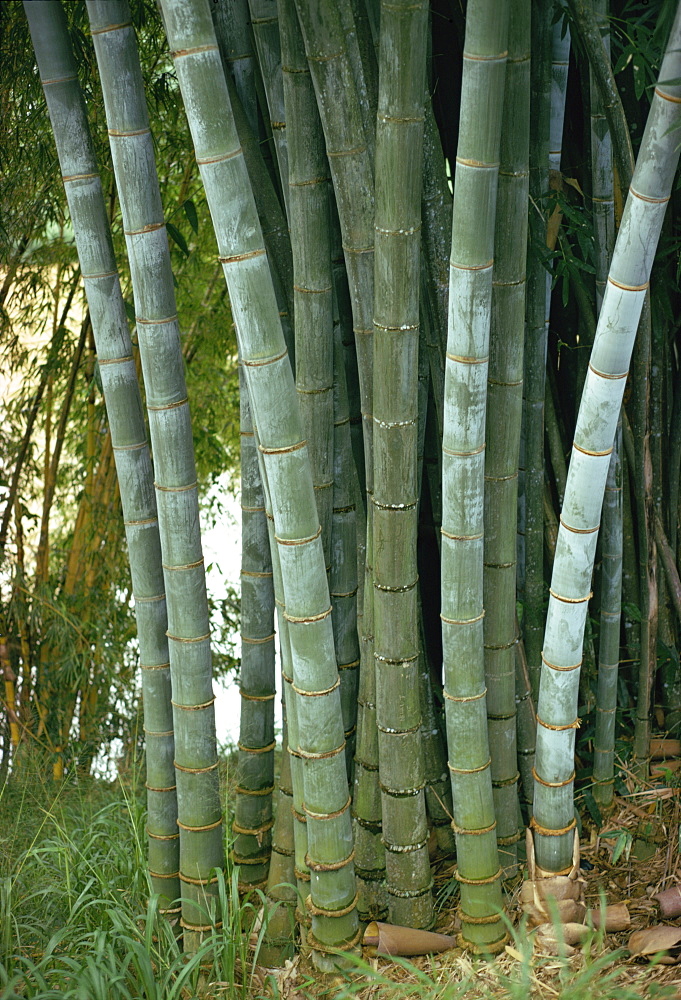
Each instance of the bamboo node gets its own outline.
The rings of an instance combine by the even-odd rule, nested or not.
[[[258,837],[258,835],[268,832],[274,825],[274,819],[271,819],[258,828],[246,828],[241,826],[234,820],[232,824],[232,831],[238,834]]]
[[[629,192],[635,197],[644,202],[654,204],[665,204],[669,201],[671,196],[669,196],[658,198],[643,195],[634,189],[631,184],[629,187]]]
[[[469,458],[474,457],[484,452],[487,446],[483,443],[481,446],[469,451],[455,451],[446,447],[443,445],[442,450],[443,454],[449,457],[454,457]]]
[[[413,734],[420,731],[421,727],[420,721],[419,724],[407,729],[399,729],[382,726],[377,723],[377,727],[378,731],[388,735],[394,735],[403,736]]]
[[[119,30],[126,28],[132,27],[131,21],[127,21],[110,25],[97,29],[91,29],[90,33],[94,36],[112,31]]]
[[[424,121],[424,116],[395,117],[379,113],[377,115],[377,120],[386,123],[412,123],[419,124]],[[412,9],[416,10],[421,8],[416,7],[410,8],[394,8],[390,5],[384,3],[382,6],[387,9],[398,9],[402,10],[407,9]]]
[[[308,854],[305,858],[305,863],[311,871],[332,871],[339,870],[354,861],[355,855],[354,847],[350,854],[345,858],[340,861],[334,862],[321,862],[313,861]]]
[[[177,786],[174,784],[170,786],[160,787],[156,787],[145,783],[145,788],[149,791],[161,793],[175,791]]]
[[[646,291],[649,287],[649,281],[646,282],[640,285],[635,286],[627,285],[616,280],[609,274],[607,280],[612,285],[622,290],[635,292]]]
[[[613,450],[613,447],[602,451],[594,451],[586,448],[580,447],[577,443],[573,441],[573,449],[586,455],[589,457],[605,457],[611,454]]]
[[[186,570],[194,569],[204,565],[204,558],[202,557],[201,559],[188,564],[170,565],[162,563],[163,570],[167,571]]]
[[[219,761],[205,767],[199,768],[192,768],[180,765],[174,760],[174,767],[178,770],[184,773],[195,774],[206,773],[216,769],[219,767]]]
[[[549,592],[555,599],[564,603],[575,604],[584,603],[589,601],[593,595],[591,591],[584,597],[576,598],[572,598],[560,595],[551,588],[549,588]]]
[[[350,806],[353,798],[349,795],[343,806],[339,809],[329,813],[317,813],[310,810],[303,802],[303,807],[307,816],[313,819],[325,820],[338,817],[344,813]]]
[[[240,575],[252,578],[259,579],[270,579],[273,575],[272,571],[265,572],[248,570],[242,569]]]
[[[482,539],[484,536],[482,532],[480,533],[469,535],[456,535],[449,532],[441,527],[440,530],[441,535],[453,541],[476,541]]]
[[[294,874],[297,880],[304,881],[311,881],[311,877],[309,872],[305,872],[301,870],[294,866]],[[298,910],[295,911],[298,913]]]
[[[303,625],[308,624],[312,624],[323,620],[331,615],[332,609],[331,604],[328,609],[315,615],[303,617],[292,616],[285,611],[283,617],[284,615],[285,620],[292,624],[299,624]]]
[[[448,768],[451,773],[464,775],[467,774],[472,774],[484,771],[491,766],[491,756],[484,764],[474,768],[463,769],[452,766],[448,760]]]
[[[41,83],[43,87],[56,84],[63,83],[71,82],[78,79],[77,74],[72,74],[61,77],[49,79],[43,79],[41,76]],[[97,176],[96,174],[90,176]]]
[[[308,912],[315,916],[336,917],[344,916],[352,912],[356,907],[359,897],[359,892],[356,892],[351,902],[344,908],[337,910],[330,910],[316,906],[312,901],[311,895],[308,895],[305,901]]]
[[[211,707],[215,701],[215,696],[212,696],[210,699],[202,703],[195,705],[187,705],[181,704],[171,699],[171,703],[174,708],[190,711],[196,711]]]
[[[173,735],[174,731],[173,729],[168,730],[164,731],[156,731],[150,730],[143,726],[143,731],[146,736],[154,736],[159,737]]]
[[[180,926],[184,929],[198,933],[210,932],[220,930],[223,926],[222,919],[212,924],[200,925],[189,923],[182,918],[180,920]]]
[[[259,248],[252,251],[234,255],[224,256],[218,256],[218,262],[225,265],[236,263],[252,258],[265,255],[266,251],[265,248]],[[252,362],[243,361],[243,363],[249,366],[253,364]]]
[[[500,914],[491,914],[487,916],[479,917],[474,917],[467,915],[460,905],[457,909],[457,914],[462,922],[474,925],[482,925],[498,923],[502,919]]]
[[[237,149],[225,154],[222,154],[218,156],[203,158],[196,157],[196,162],[199,167],[212,164],[226,161],[235,157],[242,153],[242,148],[240,145]]]
[[[82,274],[83,280],[98,280],[104,278],[118,276],[118,270],[111,270],[113,271],[108,271],[89,274]],[[99,365],[110,363],[107,359],[98,358]],[[132,357],[124,359],[110,359],[113,360],[132,360]]]
[[[495,819],[491,824],[484,828],[472,829],[463,828],[459,826],[453,820],[450,824],[455,834],[465,836],[469,835],[474,836],[481,836],[492,832],[497,828],[497,823]]]
[[[277,694],[273,693],[264,695],[252,695],[240,690],[241,697],[245,700],[257,702],[266,702],[274,700]]]
[[[236,786],[235,791],[236,796],[237,795],[257,796],[256,797],[271,795],[275,788],[274,784],[261,789],[247,789],[242,786]]]
[[[280,544],[294,546],[314,542],[321,534],[321,526],[319,526],[317,530],[313,535],[300,539],[290,540],[281,538],[275,534],[275,540]]]
[[[317,691],[310,691],[300,688],[293,683],[292,686],[293,690],[299,695],[307,697],[321,697],[329,694],[340,687],[340,679],[338,676],[333,684],[329,687],[325,689]]]
[[[402,657],[398,659],[384,656],[379,653],[374,652],[373,656],[375,661],[379,661],[382,663],[394,665],[406,665],[411,666],[419,660],[419,653],[406,657]]]
[[[485,611],[483,610],[481,614],[473,618],[464,620],[456,620],[445,617],[444,614],[440,614],[440,618],[445,624],[458,625],[470,625],[481,621],[485,616]]]
[[[519,829],[516,833],[505,837],[498,837],[497,842],[498,846],[510,846],[520,841],[522,835]]]
[[[504,779],[492,780],[492,784],[493,788],[498,788],[510,786],[518,783],[520,776],[519,772],[516,772],[512,777]]]
[[[486,364],[489,360],[489,355],[481,358],[457,355],[447,352],[446,355],[447,360],[462,364],[471,365]]]
[[[677,97],[673,95],[665,93],[656,86],[654,92],[658,96],[663,99],[669,102],[677,103],[681,103],[681,97]]]
[[[582,664],[583,660],[580,660],[576,665],[560,666],[555,664],[547,660],[542,649],[540,656],[543,663],[550,668],[562,672],[569,672],[580,668]]]
[[[381,842],[385,848],[389,853],[402,854],[414,853],[426,848],[428,842],[427,838],[422,841],[415,844],[407,845],[399,845],[391,844],[383,837],[381,837]]]
[[[556,782],[547,781],[540,777],[537,772],[534,765],[531,770],[534,780],[546,787],[554,788],[558,788],[566,786],[572,783],[575,779],[576,774],[574,770],[568,778],[562,781]]]
[[[588,366],[591,371],[595,374],[603,378],[611,380],[617,380],[626,379],[629,373],[628,370],[625,372],[616,374],[603,372],[595,368],[593,364],[590,361]]]
[[[482,879],[470,879],[462,876],[457,868],[454,872],[454,878],[458,881],[468,885],[478,885],[491,884],[499,880],[503,874],[503,870],[500,866],[498,870],[493,876]]]
[[[307,823],[307,817],[303,814],[298,812],[292,802],[291,807],[291,812],[293,816],[298,822],[303,823]]]
[[[168,879],[173,879],[178,877],[180,873],[177,871],[170,873],[159,873],[152,870],[148,869],[149,874],[151,878]]]
[[[396,798],[405,798],[418,796],[422,790],[427,786],[425,781],[414,787],[406,789],[395,789],[386,785],[379,780],[379,786],[382,792]]]
[[[470,702],[484,698],[487,693],[487,687],[485,687],[482,692],[474,695],[466,696],[455,696],[448,693],[447,691],[443,689],[444,697],[448,700],[460,703]]]
[[[260,865],[268,863],[270,860],[270,853],[264,855],[249,857],[240,856],[235,851],[231,851],[232,857],[235,864],[244,865]]]
[[[303,751],[299,746],[297,754],[305,759],[324,759],[329,758],[345,751],[346,740],[343,740],[340,746],[332,750],[318,753]]]
[[[161,835],[150,832],[148,825],[145,829],[148,836],[153,839],[161,841],[168,841],[172,840],[179,839],[179,832],[167,835]]]
[[[198,886],[203,886],[217,883],[219,879],[217,875],[206,878],[205,879],[195,878],[189,876],[180,871],[179,876],[181,881],[190,884]]]
[[[107,132],[110,138],[133,138],[139,136],[150,135],[150,129],[147,127],[142,129],[132,130],[124,130],[108,129]],[[126,235],[135,235],[163,227],[164,223],[146,227],[136,232],[124,231]]]
[[[537,724],[541,725],[545,728],[552,731],[561,731],[573,729],[578,729],[582,721],[578,717],[573,723],[562,725],[555,725],[544,722],[537,714],[536,719]]]
[[[155,665],[140,665],[141,670],[148,671],[155,670],[170,669],[170,665],[169,661],[164,663]]]
[[[276,633],[272,633],[265,637],[259,638],[255,638],[247,637],[242,634],[240,636],[241,641],[246,643],[255,645],[267,643],[272,641],[275,639]]]
[[[530,820],[530,828],[534,830],[541,836],[563,836],[576,828],[576,819],[574,816],[570,823],[563,828],[556,830],[549,829],[543,826],[537,821],[535,816],[532,816]],[[558,873],[550,873],[553,874],[560,874]],[[572,868],[567,870],[572,870]]]
[[[196,643],[203,642],[210,639],[210,632],[197,637],[188,638],[186,637],[179,637],[172,634],[168,631],[165,632],[167,638],[179,643]]]
[[[124,527],[132,527],[142,526],[159,523],[157,517],[152,517],[143,519],[124,521]],[[162,594],[157,597],[140,597],[136,595],[133,595],[136,602],[139,601],[162,599],[166,594]]]
[[[154,485],[157,491],[165,493],[174,493],[187,492],[197,488],[197,483],[196,481],[188,485],[176,487],[166,486],[162,485],[155,481]]]
[[[198,826],[190,826],[183,823],[178,819],[176,821],[179,828],[188,832],[204,832],[216,829],[222,825],[222,816],[218,820],[206,825]]]
[[[325,954],[340,954],[351,951],[361,941],[363,934],[363,930],[360,924],[360,926],[352,938],[335,947],[320,942],[309,929],[307,933],[307,943],[310,948]]]
[[[239,741],[237,745],[239,750],[247,753],[256,754],[267,753],[273,751],[276,747],[276,740],[274,740],[266,746],[254,748],[248,747]]]
[[[432,890],[434,883],[432,877],[425,888],[411,889],[398,889],[394,887],[385,886],[388,894],[389,895],[397,898],[410,899],[416,899],[428,895]]]

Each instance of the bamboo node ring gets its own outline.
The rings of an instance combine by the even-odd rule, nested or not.
[[[218,875],[203,879],[196,879],[189,876],[180,871],[179,877],[182,882],[198,886],[203,886],[218,883]]]
[[[236,744],[240,751],[256,754],[267,753],[273,751],[276,747],[276,739],[269,744],[262,747],[257,747],[253,748],[245,745],[240,741]]]
[[[582,664],[583,660],[580,660],[576,665],[560,666],[555,664],[547,660],[542,649],[541,654],[542,663],[544,663],[550,668],[558,671],[569,672],[580,668]]]
[[[305,863],[311,871],[330,871],[339,870],[353,861],[355,857],[354,847],[350,854],[345,858],[339,861],[333,862],[323,862],[313,861],[308,854],[306,854]]]
[[[496,820],[486,827],[477,829],[469,829],[458,826],[453,820],[451,823],[451,827],[455,834],[462,835],[481,836],[493,832],[497,826]]]
[[[275,787],[273,784],[262,789],[247,789],[242,786],[237,786],[235,789],[235,795],[243,795],[259,797],[264,797],[273,793]]]
[[[464,775],[482,772],[491,766],[491,756],[484,764],[474,768],[470,768],[466,769],[462,768],[455,768],[448,760],[448,768],[451,773]]]
[[[574,816],[568,825],[557,830],[550,829],[543,826],[537,821],[535,816],[532,816],[530,820],[530,827],[542,836],[561,836],[570,832],[576,828],[576,819]]]
[[[589,362],[588,368],[596,375],[608,380],[620,380],[624,378],[626,379],[629,373],[628,369],[626,372],[616,374],[603,372],[595,368],[593,364]]]
[[[537,772],[535,765],[532,768],[532,774],[535,781],[546,787],[553,788],[558,788],[566,786],[575,781],[576,773],[574,770],[568,778],[562,781],[556,782],[547,781],[540,777]]]
[[[580,728],[581,723],[581,719],[577,718],[571,724],[555,725],[544,722],[537,714],[536,719],[537,724],[541,725],[548,730],[557,732]]]
[[[301,688],[292,683],[292,689],[298,694],[307,697],[321,697],[331,693],[340,687],[340,679],[338,676],[334,683],[329,687],[323,690],[309,691]]]
[[[448,700],[459,703],[471,702],[474,701],[479,700],[485,697],[487,693],[487,687],[485,687],[482,692],[474,695],[466,696],[455,696],[450,694],[445,690],[443,690],[444,697]]]
[[[174,767],[178,770],[184,773],[195,774],[206,773],[216,769],[219,767],[219,761],[207,766],[200,768],[192,768],[180,765],[174,760]]]
[[[600,522],[595,527],[585,528],[579,528],[569,525],[563,518],[562,513],[558,519],[565,529],[576,534],[592,534],[598,531],[600,527]]]
[[[186,570],[198,568],[204,564],[203,556],[201,559],[188,564],[174,565],[170,565],[162,563],[163,570],[167,571]]]
[[[266,255],[266,248],[259,248],[252,251],[234,255],[224,256],[218,256],[218,262],[224,265],[241,262],[255,257]],[[248,364],[248,361],[243,363]]]
[[[584,597],[576,598],[572,598],[560,595],[551,588],[549,588],[549,592],[555,599],[567,604],[576,604],[585,603],[589,601],[593,595],[592,590]]]
[[[467,365],[474,365],[487,364],[489,361],[489,355],[481,358],[457,355],[447,352],[446,355],[447,360]]]
[[[356,907],[359,897],[359,892],[357,891],[351,902],[344,908],[337,910],[330,910],[318,907],[312,901],[311,894],[306,897],[306,908],[311,914],[316,916],[337,917],[343,916],[352,912]]]
[[[267,702],[275,699],[276,695],[275,693],[264,695],[252,695],[240,690],[240,696],[245,700],[256,702]]]
[[[340,746],[329,751],[319,752],[314,753],[309,751],[305,751],[298,747],[297,754],[304,759],[324,759],[329,758],[344,752],[346,746],[346,742],[344,739],[340,745]]]
[[[399,845],[391,844],[382,837],[381,841],[386,850],[390,853],[403,854],[414,853],[427,847],[427,839],[412,845]]]
[[[589,457],[604,457],[608,456],[612,453],[613,449],[612,447],[606,450],[598,451],[591,450],[580,446],[574,441],[572,445],[573,449]]]
[[[321,525],[314,534],[300,539],[285,539],[280,537],[275,534],[275,539],[279,544],[291,546],[300,545],[313,542],[321,536]]]
[[[239,825],[235,820],[232,824],[232,828],[233,832],[244,835],[257,836],[260,834],[267,832],[274,826],[274,820],[273,818],[258,828],[246,828]]]
[[[465,620],[457,620],[448,618],[441,614],[440,615],[441,620],[446,624],[457,625],[470,625],[481,621],[485,616],[485,611],[483,610],[481,614],[473,618]]]
[[[483,879],[470,879],[462,876],[457,868],[454,873],[454,876],[457,881],[470,885],[476,885],[491,884],[499,880],[503,874],[503,869],[500,867],[494,875]]]
[[[181,643],[196,643],[203,642],[210,639],[210,632],[197,637],[179,637],[174,635],[167,631],[166,632],[167,638],[173,641]]]
[[[179,828],[188,832],[206,832],[217,828],[222,825],[222,819],[221,816],[218,820],[206,825],[198,826],[190,826],[182,823],[179,819],[176,821]]]
[[[288,353],[287,348],[284,351],[277,355],[261,359],[260,358],[251,360],[250,361],[244,360],[241,362],[247,367],[255,368],[265,366],[283,359]]]
[[[240,635],[241,641],[247,643],[247,644],[258,645],[264,644],[273,641],[275,638],[275,633],[274,633],[262,638],[253,638]]]
[[[284,617],[287,622],[294,624],[311,624],[325,619],[332,613],[332,606],[329,606],[329,608],[323,612],[312,616],[300,617],[290,615],[286,612],[284,612]]]
[[[313,819],[324,820],[337,817],[343,814],[350,806],[353,798],[349,795],[347,800],[341,808],[329,813],[318,813],[313,811],[303,802],[303,808],[307,816]]]

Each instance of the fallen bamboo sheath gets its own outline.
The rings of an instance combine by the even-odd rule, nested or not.
[[[365,930],[363,942],[364,946],[371,949],[372,954],[392,956],[412,956],[439,953],[456,947],[456,938],[448,935],[380,922],[371,921]]]

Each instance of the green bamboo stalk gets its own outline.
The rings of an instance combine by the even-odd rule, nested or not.
[[[124,518],[136,612],[141,667],[146,745],[147,826],[149,870],[152,890],[160,895],[165,912],[179,912],[179,836],[177,828],[177,801],[173,763],[174,747],[165,595],[152,467],[133,352],[113,249],[106,207],[62,5],[49,2],[30,2],[25,7],[58,152],[90,314],[111,434]]]
[[[273,819],[272,808],[275,739],[274,730],[275,668],[274,601],[272,570],[264,495],[258,467],[258,458],[243,370],[240,365],[240,403],[242,547],[241,566],[241,659],[240,682],[241,707],[235,806],[233,859],[240,867],[240,881],[244,886],[261,885],[267,881],[270,861]]]
[[[571,40],[567,17],[564,15],[553,23],[551,45],[552,49],[551,70],[551,113],[549,135],[549,170],[561,172],[562,143]],[[565,0],[555,0],[559,8],[565,8]]]
[[[250,184],[231,113],[207,0],[162,0],[168,35],[226,277],[271,501],[291,648],[297,715],[297,748],[302,764],[311,894],[312,929],[308,938],[321,965],[359,940],[355,894],[352,842],[338,676],[335,659],[328,586],[307,448],[302,436],[296,396]]]
[[[484,564],[483,568],[485,671],[487,690],[487,711],[498,847],[503,868],[512,876],[517,859],[518,817],[516,714],[516,526],[518,463],[522,407],[529,159],[530,38],[530,0],[510,0],[508,58],[504,96],[495,236],[489,366],[488,371],[485,465]]]
[[[269,112],[269,123],[272,131],[282,193],[286,214],[290,219],[288,178],[289,174],[285,104],[282,74],[282,58],[280,45],[277,0],[249,0],[252,29]]]
[[[180,837],[180,879],[183,884],[182,924],[186,950],[195,950],[204,931],[212,928],[217,882],[213,870],[223,865],[222,821],[218,782],[208,607],[199,525],[198,499],[190,421],[169,252],[135,36],[126,0],[90,0],[87,6],[101,78],[114,167],[128,249],[153,454],[161,544],[168,606],[168,629],[175,737],[175,759]]]
[[[256,78],[259,71],[253,47],[253,37],[249,22],[250,16],[247,0],[213,0],[212,11],[216,34],[219,43],[224,65],[232,75],[239,98],[253,135],[258,136],[258,115]]]
[[[282,739],[282,756],[274,826],[272,832],[272,852],[266,891],[266,928],[258,955],[258,963],[267,968],[283,966],[286,960],[293,958],[295,934],[295,910],[297,899],[295,880],[293,813],[293,793],[285,706]]]
[[[281,49],[283,64],[283,90],[286,116],[290,123],[288,197],[288,210],[294,262],[294,298],[296,357],[296,386],[303,430],[308,446],[327,569],[331,568],[331,527],[334,483],[333,476],[333,284],[330,237],[329,178],[322,131],[315,96],[293,0],[280,0]]]
[[[537,757],[533,823],[538,866],[549,872],[561,872],[571,865],[575,820],[573,812],[573,760],[581,654],[600,513],[618,416],[636,331],[646,295],[653,260],[679,156],[674,133],[681,121],[681,86],[664,82],[681,76],[681,12],[678,8],[652,104],[613,256],[576,429],[552,579],[544,649],[538,720]]]
[[[418,601],[416,547],[418,520],[417,456],[421,174],[427,14],[427,4],[382,2],[379,56],[379,93],[376,136],[375,280],[374,285],[374,589],[376,688],[376,707],[389,917],[392,923],[422,928],[431,926],[434,918],[424,790],[425,781],[420,729]]]
[[[454,188],[443,453],[442,608],[447,734],[461,896],[462,937],[477,950],[497,949],[506,936],[502,920],[501,873],[497,848],[486,712],[483,642],[483,519],[485,421],[497,181],[508,33],[508,5],[497,0],[472,0],[467,11],[460,125]]]
[[[611,808],[614,794],[615,717],[617,705],[617,683],[620,653],[621,602],[622,586],[622,469],[621,462],[622,440],[621,424],[619,423],[605,489],[602,520],[603,525],[600,635],[593,774],[595,800],[603,808]],[[599,314],[605,291],[615,235],[612,148],[609,130],[603,107],[601,94],[590,69],[591,166],[595,256],[596,310]],[[595,0],[593,7],[600,26],[603,44],[609,58],[610,52],[610,38],[608,24],[608,0]]]

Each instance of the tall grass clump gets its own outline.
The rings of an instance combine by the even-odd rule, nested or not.
[[[247,1000],[258,950],[249,948],[249,935],[263,900],[258,891],[239,899],[237,868],[218,874],[217,899],[205,899],[206,923],[218,906],[224,926],[207,937],[195,955],[183,954],[178,929],[160,913],[159,896],[150,896],[145,857],[144,784],[134,775],[110,784],[73,777],[55,787],[39,779],[40,769],[27,759],[23,773],[15,774],[0,793],[0,1000],[22,998],[92,1000],[170,1000],[196,996],[205,991],[235,1000]]]

